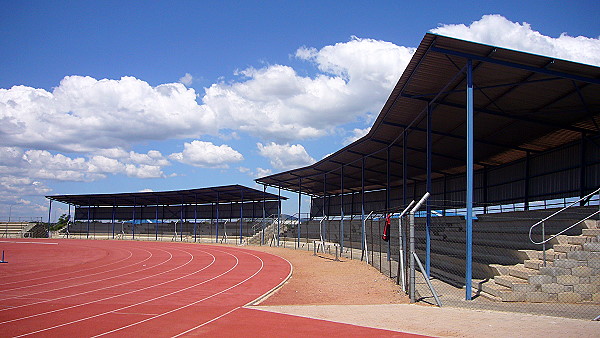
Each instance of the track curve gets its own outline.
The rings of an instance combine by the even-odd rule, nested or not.
[[[132,335],[172,336],[197,333],[202,327],[219,319],[260,297],[279,285],[290,275],[292,265],[284,259],[270,254],[235,247],[159,242],[68,240],[13,240],[0,242],[0,249],[5,250],[8,263],[0,265],[0,334],[15,337],[34,335],[53,336],[83,336]]]

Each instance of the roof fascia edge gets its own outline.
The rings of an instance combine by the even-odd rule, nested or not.
[[[598,84],[600,85],[600,79],[590,78],[562,72],[550,70],[543,68],[525,65],[513,62],[500,60],[488,57],[462,52],[447,49],[435,46],[431,46],[430,51],[450,55],[476,60],[478,61],[492,63],[508,67],[526,70],[547,75],[589,83]]]

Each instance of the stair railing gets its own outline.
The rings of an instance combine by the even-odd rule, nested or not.
[[[543,266],[546,266],[546,243],[557,237],[562,234],[576,226],[584,222],[594,216],[600,214],[600,187],[591,193],[573,202],[559,210],[548,216],[542,219],[531,226],[529,230],[529,238],[532,243],[538,245],[542,245],[543,255]],[[584,200],[589,199],[596,194],[598,194],[599,209],[595,211],[591,214],[571,225],[562,230],[556,234],[546,238],[545,229],[545,222],[550,219]],[[533,230],[541,224],[542,241],[536,241],[532,238]]]

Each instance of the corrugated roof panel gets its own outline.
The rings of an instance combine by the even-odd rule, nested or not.
[[[387,176],[384,171],[387,143],[395,142],[396,146],[393,151],[396,165],[401,162],[403,142],[407,142],[408,179],[422,179],[425,172],[426,128],[425,113],[429,102],[434,99],[433,122],[433,175],[464,173],[465,141],[466,75],[460,71],[465,66],[467,57],[473,57],[475,124],[475,167],[500,165],[522,159],[528,151],[539,153],[579,139],[582,132],[598,133],[600,120],[600,68],[502,48],[430,34],[426,34],[369,132],[365,137],[311,166],[324,172],[338,169],[344,163],[345,189],[357,188],[360,184],[361,156],[384,150],[368,161],[367,180],[372,187],[385,186]],[[292,190],[296,189],[288,183],[310,173],[307,167],[258,179],[260,183],[285,186]],[[311,193],[322,193],[323,186],[313,172],[310,184],[302,188]],[[405,127],[409,127],[409,134],[406,141],[401,135]]]

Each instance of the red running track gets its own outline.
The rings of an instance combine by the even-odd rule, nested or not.
[[[183,335],[239,336],[303,336],[327,333],[361,336],[409,336],[404,333],[369,328],[248,309],[243,306],[259,298],[286,280],[292,269],[289,262],[275,255],[235,247],[163,242],[103,241],[64,239],[52,240],[6,239],[0,241],[0,249],[5,251],[7,264],[0,264],[0,337],[16,337],[34,335],[46,337],[73,336],[93,337],[104,336],[146,336],[171,337]]]

